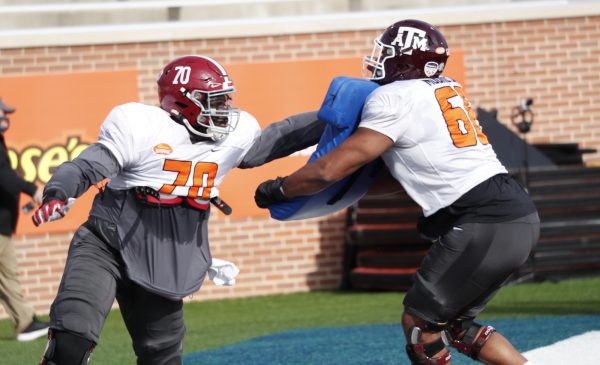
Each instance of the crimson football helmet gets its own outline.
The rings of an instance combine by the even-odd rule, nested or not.
[[[235,129],[239,120],[240,113],[239,109],[233,107],[231,95],[235,92],[233,81],[229,79],[226,71],[219,63],[209,57],[195,55],[177,58],[164,67],[157,79],[160,107],[171,114],[178,121],[187,127],[190,133],[217,141],[224,139],[231,132]]]
[[[425,22],[417,20],[402,20],[391,25],[374,41],[375,45],[371,56],[365,57],[363,64],[363,77],[383,85],[398,80],[405,80],[423,78],[434,78],[439,76],[443,70],[450,52],[445,38],[437,28]]]

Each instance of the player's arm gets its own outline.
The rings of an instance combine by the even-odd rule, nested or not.
[[[276,159],[287,156],[293,153],[316,144],[320,139],[326,123],[318,119],[316,111],[292,115],[282,120],[271,124],[264,129],[246,154],[238,167],[243,168],[250,168],[262,165]]]
[[[124,168],[128,165],[136,145],[130,127],[137,120],[128,116],[122,105],[112,109],[101,125],[98,142],[89,146],[73,161],[64,163],[58,168],[44,189],[43,203],[41,207],[35,211],[32,218],[36,226],[51,221],[62,218],[66,213],[77,197],[83,194],[90,186],[99,182],[106,178],[114,177]]]
[[[264,182],[257,189],[255,199],[258,206],[265,207],[273,203],[305,195],[312,195],[351,174],[364,165],[378,157],[391,147],[394,143],[388,136],[368,128],[360,128],[335,149],[318,159],[298,170],[288,177]]]
[[[90,186],[98,183],[104,179],[116,176],[120,171],[121,168],[118,162],[110,150],[101,144],[96,143],[89,146],[77,157],[72,161],[68,161],[64,163],[57,169],[44,189],[44,201],[50,198],[62,200],[67,200],[67,198],[77,198],[90,188]]]
[[[49,182],[45,187],[41,206],[34,213],[32,217],[34,224],[38,226],[44,223],[62,218],[68,211],[70,207],[78,197],[88,190],[91,185],[96,184],[106,178],[116,176],[120,171],[121,167],[113,154],[103,145],[97,143],[89,146],[77,157],[72,161],[63,163],[55,172]]]

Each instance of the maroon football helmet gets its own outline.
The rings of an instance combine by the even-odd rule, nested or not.
[[[425,22],[417,20],[402,20],[391,25],[374,41],[375,45],[371,57],[365,57],[363,64],[363,73],[364,77],[383,85],[398,80],[405,80],[423,78],[434,78],[439,76],[443,70],[450,52],[445,38],[437,28]]]
[[[186,56],[174,60],[164,67],[157,79],[160,107],[171,114],[175,119],[185,125],[192,134],[218,141],[226,138],[229,133],[234,130],[239,119],[240,111],[233,107],[231,96],[235,91],[234,84],[223,67],[213,59],[203,56]]]

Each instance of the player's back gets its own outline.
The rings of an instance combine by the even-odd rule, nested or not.
[[[442,77],[435,79],[424,79],[397,81],[383,86],[374,91],[367,101],[361,126],[371,128],[387,135],[396,143],[382,156],[393,176],[400,181],[406,190],[423,208],[426,215],[431,214],[441,208],[450,204],[471,188],[493,175],[506,171],[497,158],[475,115],[461,85],[450,78]]]

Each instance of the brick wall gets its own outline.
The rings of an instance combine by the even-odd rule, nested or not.
[[[452,48],[464,50],[468,94],[475,105],[486,109],[497,108],[501,122],[509,123],[509,110],[525,97],[533,97],[536,119],[533,130],[528,136],[530,142],[578,142],[583,147],[600,148],[600,107],[595,104],[600,95],[600,16],[559,19],[444,26],[440,27]],[[0,71],[2,76],[104,70],[138,69],[140,101],[155,104],[155,78],[161,67],[171,59],[184,54],[209,54],[225,63],[242,63],[361,56],[369,52],[378,30],[242,38],[59,47],[0,49]],[[227,298],[312,290],[337,287],[340,279],[344,215],[340,213],[327,218],[285,223],[260,218],[234,219],[213,216],[210,227],[213,256],[235,261],[242,271],[235,288],[223,288],[208,284],[192,300]],[[58,285],[71,233],[15,237],[23,292],[39,313],[46,313]],[[588,164],[600,165],[600,154],[586,155]],[[6,317],[5,312],[0,307],[0,317]]]

